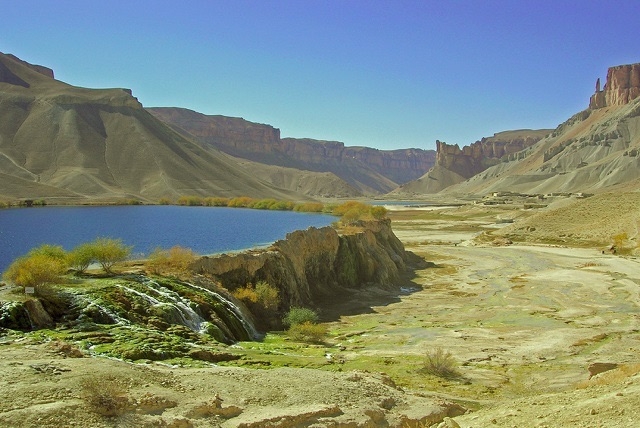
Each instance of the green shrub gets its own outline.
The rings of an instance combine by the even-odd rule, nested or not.
[[[159,205],[172,205],[173,203],[173,202],[170,198],[164,197],[165,198],[161,198],[158,202]]]
[[[276,287],[264,281],[260,281],[254,286],[249,284],[244,287],[240,287],[233,291],[234,297],[246,304],[252,312],[256,312],[261,315],[268,315],[276,311],[280,303],[279,292]]]
[[[293,209],[294,211],[301,212],[308,212],[319,213],[323,212],[324,208],[324,204],[317,202],[306,202],[308,203],[303,203],[295,205]]]
[[[257,297],[257,302],[264,310],[269,311],[276,311],[280,303],[279,293],[278,289],[274,286],[264,281],[260,281],[255,285],[255,290]]]
[[[317,323],[319,318],[317,313],[313,310],[308,308],[296,307],[292,307],[286,315],[283,320],[284,325],[291,327],[299,324],[308,323]]]
[[[206,206],[221,207],[227,207],[229,202],[229,198],[215,197],[207,197],[209,198],[205,198],[204,202]]]
[[[278,203],[279,202],[273,199],[262,199],[257,201],[256,201],[252,204],[252,208],[257,209],[271,209],[271,205],[272,206]]]
[[[370,212],[374,219],[375,219],[379,220],[385,218],[387,215],[387,210],[385,207],[381,206],[372,206],[370,210]]]
[[[365,220],[382,219],[386,217],[387,213],[386,207],[378,206],[374,206],[356,201],[347,201],[347,202],[333,207],[331,213],[341,217],[340,223],[348,225],[360,220]]]
[[[52,245],[48,244],[44,244],[40,246],[29,251],[28,255],[32,256],[35,255],[41,255],[49,257],[61,261],[66,262],[67,254],[64,249],[60,246]]]
[[[293,202],[285,201],[276,201],[268,207],[270,210],[289,211],[293,210],[293,209],[295,205]]]
[[[89,265],[95,261],[94,247],[91,244],[85,243],[76,247],[70,251],[68,255],[68,259],[69,265],[79,273],[85,272]]]
[[[54,255],[48,253],[54,247],[50,246],[44,246],[33,250],[28,254],[15,260],[8,268],[5,272],[3,276],[6,280],[20,287],[39,287],[45,284],[56,283],[67,270],[67,262],[66,257],[60,257],[54,253]]]
[[[446,352],[440,348],[436,348],[436,349],[427,353],[421,371],[436,376],[446,378],[454,378],[460,375],[457,368],[458,364],[457,362],[451,353],[447,351]]]
[[[255,202],[255,200],[249,197],[238,197],[230,199],[227,206],[232,207],[251,208]]]
[[[178,199],[177,204],[181,206],[203,206],[204,204],[204,199],[198,196],[183,196]]]
[[[95,259],[102,267],[106,273],[112,273],[112,269],[114,265],[127,259],[131,252],[132,247],[124,245],[121,239],[103,238],[97,238],[96,240],[89,244],[92,248]]]
[[[327,330],[326,326],[307,321],[305,322],[293,325],[288,329],[287,333],[290,338],[296,341],[315,343],[322,343],[327,335]]]

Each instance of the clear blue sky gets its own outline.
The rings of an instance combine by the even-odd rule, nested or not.
[[[387,149],[414,147],[433,149],[437,140],[464,145],[503,130],[526,128],[552,128],[586,107],[598,77],[604,79],[608,66],[640,62],[640,1],[555,0],[533,1],[503,0],[433,1],[325,0],[181,1],[103,0],[0,0],[0,51],[53,68],[58,79],[80,87],[130,87],[144,106],[178,106],[206,113],[240,117],[280,128],[282,137],[307,137]]]

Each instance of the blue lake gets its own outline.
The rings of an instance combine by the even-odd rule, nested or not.
[[[133,246],[133,257],[141,257],[148,254],[156,248],[168,248],[177,245],[191,249],[200,254],[209,254],[247,249],[267,245],[285,237],[287,233],[312,226],[321,227],[331,224],[336,218],[328,215],[300,213],[288,211],[276,211],[215,207],[145,206],[103,206],[99,207],[43,207],[4,209],[0,210],[0,272],[4,271],[15,258],[25,254],[31,249],[43,244],[59,245],[68,250],[82,243],[91,241],[98,237],[120,238],[125,244]]]

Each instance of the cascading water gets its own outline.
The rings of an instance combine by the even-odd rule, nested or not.
[[[200,306],[193,301],[168,288],[156,281],[141,275],[137,275],[126,278],[133,281],[127,285],[117,284],[116,286],[127,294],[135,296],[144,302],[153,311],[157,311],[169,324],[181,324],[196,332],[204,333],[210,324],[203,316]],[[229,340],[254,340],[260,337],[251,320],[250,316],[245,314],[241,308],[232,301],[221,294],[203,287],[184,282],[179,282],[180,287],[191,288],[194,294],[206,295],[208,301],[212,302],[211,307],[219,320],[218,324],[223,323],[222,328]],[[134,284],[139,284],[143,289]]]
[[[242,325],[252,340],[260,339],[261,335],[257,331],[250,318],[250,317],[244,314],[242,309],[233,302],[225,297],[221,294],[203,287],[188,283],[184,284],[209,295],[220,302],[234,314],[237,319]]]
[[[175,315],[171,321],[176,324],[181,324],[196,332],[202,332],[202,325],[205,320],[198,314],[176,293],[166,289],[154,281],[149,280],[141,284],[146,286],[148,291],[169,301],[161,301],[148,294],[139,291],[129,287],[117,284],[118,287],[136,295],[148,302],[152,306]],[[163,308],[169,307],[168,311]]]

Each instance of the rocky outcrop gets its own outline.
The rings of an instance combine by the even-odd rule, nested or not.
[[[524,159],[511,162],[502,162],[446,190],[460,194],[485,195],[489,193],[504,191],[531,194],[578,193],[598,193],[606,191],[636,191],[640,180],[640,96],[640,63],[609,68],[606,83],[601,91],[600,79],[596,81],[596,92],[590,99],[590,107],[573,115],[531,148],[513,155],[526,155]]]
[[[606,82],[603,89],[600,91],[600,78],[596,82],[596,88],[595,92],[590,99],[589,108],[595,109],[612,106],[626,105],[634,99],[640,96],[640,62],[635,64],[621,65],[609,68],[607,73]]]
[[[502,160],[508,160],[519,159],[516,154],[533,145],[552,130],[521,130],[494,134],[493,137],[484,138],[460,149],[458,145],[450,145],[436,140],[437,148],[436,163],[466,178],[471,177],[498,163]]]
[[[534,145],[551,131],[546,129],[541,130],[519,130],[496,133],[491,137],[485,137],[468,146],[460,148],[457,144],[451,145],[440,141],[436,141],[437,148],[436,163],[427,173],[418,179],[401,186],[392,193],[399,194],[430,194],[437,193],[451,186],[462,182],[499,163],[514,160],[523,159],[528,154],[525,150]]]
[[[334,299],[351,289],[360,289],[374,285],[388,287],[396,282],[405,268],[409,257],[402,244],[392,232],[389,220],[362,223],[359,232],[340,235],[333,227],[313,228],[288,234],[286,239],[278,241],[268,249],[211,257],[203,257],[191,267],[197,272],[213,278],[230,290],[264,280],[279,289],[285,307],[296,305],[319,305],[328,298]]]
[[[382,150],[365,147],[350,147],[341,142],[317,140],[306,138],[280,138],[280,130],[269,125],[250,122],[243,119],[214,115],[206,115],[182,108],[148,108],[151,113],[185,135],[189,135],[204,143],[236,157],[265,164],[316,172],[330,172],[364,193],[374,193],[387,192],[401,184],[418,178],[431,168],[435,161],[435,152],[431,150],[414,149]]]

